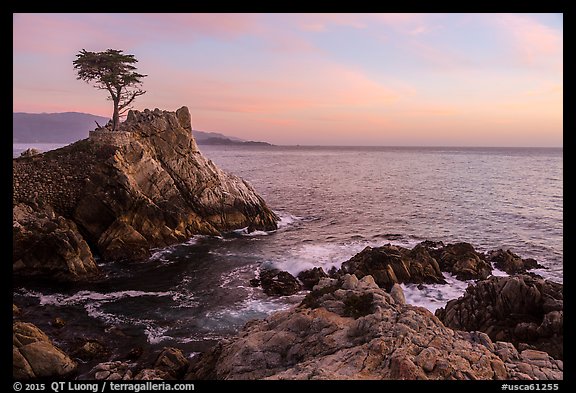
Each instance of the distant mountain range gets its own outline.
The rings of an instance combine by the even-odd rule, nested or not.
[[[33,113],[13,112],[13,143],[71,143],[81,139],[87,138],[90,130],[93,130],[97,127],[96,122],[102,126],[108,122],[110,118],[84,113],[74,112],[52,113]],[[193,135],[197,143],[203,145],[270,145],[269,143],[248,141],[218,133],[193,130]]]

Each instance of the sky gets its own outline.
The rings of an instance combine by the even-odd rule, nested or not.
[[[13,111],[35,113],[76,111],[111,117],[112,105],[105,92],[77,79],[72,63],[80,50],[103,51],[111,47],[136,56],[138,72],[148,75],[142,82],[147,93],[135,100],[134,109],[157,108],[173,111],[183,106],[190,108],[194,129],[218,132],[248,140],[259,140],[281,145],[448,146],[516,146],[561,147],[563,139],[563,14],[557,14],[229,14],[57,14],[28,14],[13,14]]]

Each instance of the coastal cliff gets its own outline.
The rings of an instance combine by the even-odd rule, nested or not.
[[[26,274],[44,273],[74,280],[96,274],[97,270],[92,253],[106,260],[135,260],[149,257],[151,248],[165,246],[183,241],[197,234],[218,235],[224,232],[247,227],[247,231],[276,229],[278,218],[247,182],[223,171],[200,153],[192,134],[190,113],[185,106],[174,112],[156,110],[130,111],[125,122],[121,124],[119,132],[111,132],[105,127],[92,131],[89,138],[47,153],[13,160],[14,250],[13,266],[15,272]],[[49,250],[65,250],[56,258],[50,258]],[[49,266],[42,266],[42,261],[49,261]]]

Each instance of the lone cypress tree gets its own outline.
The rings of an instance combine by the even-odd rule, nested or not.
[[[110,93],[108,99],[112,101],[114,106],[112,120],[113,130],[117,130],[120,116],[132,107],[128,106],[133,102],[135,98],[142,95],[146,92],[140,88],[141,83],[141,79],[147,76],[136,72],[136,68],[133,64],[139,61],[133,55],[124,54],[122,50],[109,49],[103,52],[91,52],[83,49],[76,55],[77,59],[73,61],[74,68],[77,72],[77,79],[82,80],[88,83],[92,82],[97,89],[107,90]]]

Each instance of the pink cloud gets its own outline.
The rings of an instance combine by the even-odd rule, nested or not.
[[[530,65],[549,62],[546,60],[551,58],[557,62],[562,62],[562,45],[563,43],[562,32],[545,25],[525,15],[509,14],[498,15],[497,21],[500,27],[508,33],[511,39],[511,42],[523,63]]]
[[[133,17],[134,23],[145,29],[152,29],[156,33],[164,34],[178,32],[194,34],[199,34],[227,39],[233,39],[240,35],[256,33],[261,31],[258,14],[250,14],[242,13],[238,14],[222,13],[189,13],[167,14],[143,14]]]
[[[209,71],[192,73],[182,72],[176,80],[191,87],[194,92],[192,99],[197,107],[219,111],[242,112],[248,113],[279,114],[297,111],[306,111],[330,108],[344,108],[348,110],[365,106],[385,106],[395,101],[404,93],[382,85],[372,80],[361,71],[319,61],[287,64],[275,69],[273,73],[267,74],[262,72],[241,70],[229,72],[227,75],[213,74]],[[220,78],[219,84],[213,83]],[[175,90],[180,86],[171,87]],[[155,90],[152,85],[150,91]],[[279,79],[279,74],[284,76]]]
[[[358,29],[365,29],[371,26],[377,26],[379,25],[399,30],[405,33],[409,33],[419,28],[423,31],[428,29],[425,22],[433,17],[428,14],[404,13],[383,13],[379,14],[373,13],[325,13],[321,14],[297,14],[298,24],[301,30],[315,32],[323,32],[328,31],[332,26],[341,27],[350,27]]]
[[[112,47],[131,47],[143,42],[164,40],[181,41],[189,41],[201,36],[209,36],[227,40],[246,34],[254,34],[262,32],[257,15],[253,14],[13,14],[13,36],[14,52],[51,53],[64,53],[84,48],[95,50],[102,50]]]
[[[74,18],[73,14],[13,14],[13,49],[15,54],[25,52],[39,54],[57,54],[68,53],[79,48],[85,47],[92,42],[109,43],[111,47],[119,41],[119,37],[106,29],[98,28],[93,24],[84,23]]]

